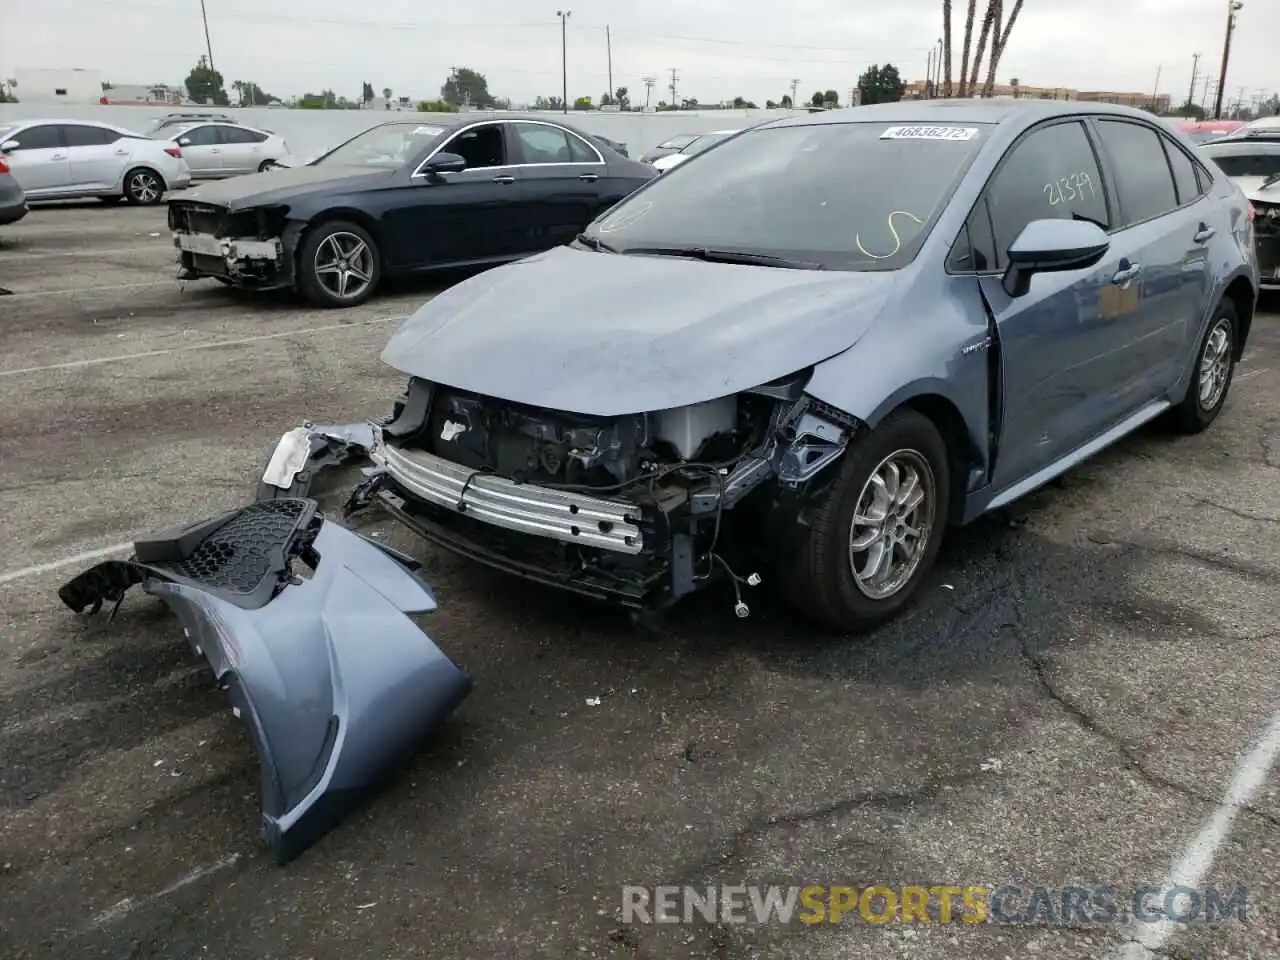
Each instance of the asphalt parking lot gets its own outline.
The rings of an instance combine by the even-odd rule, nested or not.
[[[423,626],[476,680],[476,689],[429,748],[360,813],[290,866],[277,867],[257,842],[257,769],[240,724],[160,603],[134,592],[113,621],[78,619],[58,602],[56,588],[106,549],[140,534],[243,504],[279,433],[305,419],[346,421],[384,414],[401,381],[376,359],[395,322],[430,297],[439,285],[404,286],[351,311],[315,311],[285,297],[245,298],[208,281],[179,286],[163,210],[83,205],[38,209],[0,238],[0,461],[0,957],[113,958],[766,958],[1261,957],[1280,956],[1280,723],[1280,301],[1265,301],[1223,416],[1209,432],[1187,441],[1148,429],[1020,505],[951,539],[921,603],[907,618],[869,639],[829,638],[797,625],[765,595],[740,622],[728,593],[705,597],[673,614],[665,634],[637,633],[625,619],[430,551],[374,516],[359,523],[424,559],[442,606]],[[624,925],[622,885],[714,883],[1137,888],[1172,883],[1248,892],[1248,921],[1165,929],[1115,923],[871,924],[852,914],[838,925]]]

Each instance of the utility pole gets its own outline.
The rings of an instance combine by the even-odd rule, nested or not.
[[[1157,70],[1156,77],[1151,100],[1151,108],[1153,112],[1157,112],[1157,106],[1159,95],[1159,89],[1162,70],[1162,64],[1159,64]],[[1015,94],[1016,97],[1016,89]]]
[[[679,78],[677,68],[669,68],[671,76],[671,82],[669,87],[672,97],[672,109],[678,109],[678,103],[677,83]]]
[[[791,97],[792,109],[796,109],[796,99],[799,81],[801,80],[793,78],[791,81]]]
[[[608,64],[608,92],[611,99],[614,94],[612,71],[611,40],[611,34],[610,27],[606,24],[606,37]]]
[[[210,71],[215,71],[209,30],[205,5],[205,0],[201,0],[201,8],[208,60]]]
[[[1194,101],[1194,95],[1198,74],[1198,64],[1201,54],[1198,52],[1193,54],[1193,69],[1187,104],[1190,106]]]
[[[646,76],[641,78],[646,90],[645,110],[647,113],[650,107],[652,90],[656,83],[656,78],[650,76]]]
[[[933,81],[933,56],[934,52],[932,46],[927,57],[926,78],[924,90],[924,98],[929,99],[932,95],[931,93]]]
[[[568,10],[557,10],[557,16],[561,19],[562,31],[562,113],[567,114],[567,19],[572,13]]]
[[[1244,6],[1242,0],[1228,0],[1228,14],[1220,73],[1216,98],[1214,114],[1215,119],[1221,119],[1222,102],[1229,61],[1231,41],[1236,19],[1236,12]]]

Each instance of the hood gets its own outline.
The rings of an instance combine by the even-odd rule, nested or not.
[[[559,247],[522,261],[482,273],[447,290],[421,308],[395,332],[382,353],[382,361],[405,374],[460,389],[528,405],[587,415],[612,416],[673,408],[734,394],[818,363],[852,346],[871,325],[898,277],[898,272],[828,272],[712,263],[671,257],[611,254]]]
[[[1233,182],[1238,186],[1250,201],[1259,203],[1280,204],[1280,182],[1273,183],[1264,190],[1261,185],[1266,182],[1267,178],[1262,176],[1245,176],[1232,178]]]
[[[321,165],[281,168],[262,173],[239,176],[212,182],[185,191],[174,199],[228,206],[232,209],[282,203],[305,194],[334,189],[354,189],[384,183],[391,174],[387,171],[371,170],[364,167],[336,165]]]

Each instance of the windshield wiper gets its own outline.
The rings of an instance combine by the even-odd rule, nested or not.
[[[702,247],[680,248],[676,247],[642,246],[625,248],[621,252],[629,254],[645,254],[695,258],[710,262],[752,265],[791,269],[822,270],[824,266],[817,262],[794,259],[758,253],[724,250]]]
[[[1258,189],[1261,190],[1267,189],[1277,183],[1280,183],[1280,173],[1276,173],[1267,177]]]
[[[575,239],[582,244],[595,251],[600,251],[612,253],[619,253],[618,249],[595,237],[580,232]]]

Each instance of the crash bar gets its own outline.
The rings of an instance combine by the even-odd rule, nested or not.
[[[432,504],[459,511],[478,520],[510,530],[630,555],[642,552],[642,533],[635,520],[640,510],[636,505],[528,483],[517,483],[502,477],[481,473],[421,450],[410,450],[388,445],[382,449],[387,473],[407,491]]]

